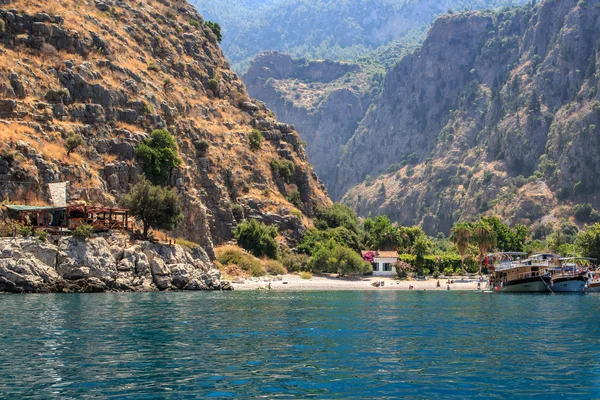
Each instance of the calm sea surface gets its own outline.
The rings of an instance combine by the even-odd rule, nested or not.
[[[322,292],[294,293],[270,292],[112,294],[73,295],[0,295],[0,398],[170,398],[243,397],[394,398],[402,396],[416,398],[600,398],[600,295],[518,295],[445,292]]]

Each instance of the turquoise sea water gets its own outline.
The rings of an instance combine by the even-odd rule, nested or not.
[[[249,292],[56,295],[0,295],[0,398],[174,398],[240,397],[393,398],[600,398],[600,295],[518,295],[447,292],[368,292]]]

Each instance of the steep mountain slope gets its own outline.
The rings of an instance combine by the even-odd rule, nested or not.
[[[296,57],[342,60],[355,59],[387,43],[424,32],[437,15],[445,13],[450,9],[460,10],[469,9],[482,9],[499,6],[524,4],[526,0],[359,0],[350,2],[343,0],[191,0],[206,17],[222,24],[224,32],[223,49],[237,71],[241,71],[254,56],[263,51],[281,51]]]
[[[283,121],[294,124],[307,145],[308,158],[327,187],[333,187],[339,158],[339,150],[351,137],[370,106],[379,94],[386,71],[397,63],[404,55],[414,51],[424,38],[424,28],[416,30],[409,28],[419,21],[430,22],[438,13],[447,11],[448,7],[471,7],[478,8],[503,4],[512,4],[518,2],[471,2],[467,4],[458,2],[432,3],[425,1],[388,3],[397,11],[399,17],[393,21],[398,27],[403,26],[414,34],[400,33],[397,40],[362,55],[354,60],[352,68],[346,63],[308,61],[304,59],[297,59],[275,52],[263,52],[256,57],[242,77],[251,96],[265,102]],[[329,59],[336,57],[336,52],[326,52],[321,55]],[[331,17],[335,26],[342,13]],[[305,54],[314,55],[309,47],[303,48]],[[329,3],[326,7],[341,7],[341,4]],[[361,35],[356,35],[356,43],[360,43]],[[374,10],[378,10],[378,4],[371,4]],[[310,7],[317,9],[319,4],[315,3]],[[317,77],[314,71],[320,71]],[[380,41],[386,43],[388,39]]]
[[[305,142],[310,161],[326,186],[334,183],[339,150],[350,138],[379,92],[374,76],[382,80],[383,72],[360,64],[329,61],[308,61],[301,59],[293,59],[288,55],[273,52],[260,54],[253,62],[243,78],[252,97],[258,98],[267,103],[279,118],[295,125]]]
[[[49,197],[47,182],[69,181],[69,198],[115,206],[133,183],[138,182],[140,171],[134,156],[135,147],[155,128],[166,128],[175,136],[184,165],[171,172],[170,184],[178,189],[183,204],[185,221],[174,234],[200,243],[211,253],[213,244],[231,240],[233,227],[245,216],[255,216],[269,224],[276,224],[287,237],[297,236],[303,229],[303,223],[287,197],[298,189],[301,199],[297,206],[309,216],[317,205],[330,203],[324,188],[308,163],[299,139],[292,127],[270,118],[264,105],[249,102],[242,82],[225,61],[214,34],[194,8],[183,0],[142,0],[135,3],[108,0],[84,2],[72,0],[33,3],[27,0],[0,0],[0,201],[48,203]],[[262,130],[265,141],[256,152],[250,148],[248,134],[254,129]],[[65,139],[74,134],[83,138],[83,144],[70,156],[65,149]],[[283,176],[276,167],[287,161],[289,176]]]
[[[429,233],[448,230],[460,217],[492,212],[512,221],[528,222],[565,218],[574,203],[590,202],[597,208],[600,204],[596,179],[600,169],[597,155],[600,143],[600,97],[598,91],[598,39],[600,32],[600,1],[548,0],[534,7],[526,7],[498,13],[472,12],[440,17],[434,24],[420,50],[406,57],[387,74],[383,92],[343,151],[335,185],[330,188],[334,198],[342,197],[362,215],[381,212],[404,224],[421,223]]]

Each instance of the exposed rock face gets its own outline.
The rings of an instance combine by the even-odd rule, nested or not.
[[[376,93],[372,91],[359,65],[329,61],[310,61],[294,59],[290,56],[274,52],[259,54],[243,77],[251,96],[262,100],[274,111],[278,118],[294,125],[307,145],[306,149],[309,159],[319,176],[328,187],[335,182],[336,167],[339,161],[339,150],[354,133]],[[347,82],[348,73],[353,75],[352,82]]]
[[[144,242],[131,244],[127,237],[115,235],[105,235],[86,240],[71,238],[61,238],[57,245],[41,242],[37,239],[0,239],[0,291],[17,292],[84,292],[182,290],[231,290],[229,282],[221,280],[221,274],[211,263],[204,249],[185,250],[179,245],[168,246]]]
[[[497,13],[471,12],[442,17],[435,22],[420,50],[402,59],[387,75],[383,92],[343,150],[335,183],[329,188],[334,198],[342,197],[362,215],[384,213],[402,224],[422,224],[428,233],[447,232],[458,218],[491,212],[514,222],[530,223],[537,220],[558,217],[561,201],[564,208],[580,202],[589,202],[599,208],[597,176],[600,171],[597,150],[600,139],[600,95],[598,91],[598,46],[600,11],[599,1],[554,0],[542,2],[535,7],[526,7]]]
[[[216,37],[194,8],[185,2],[151,0],[140,4],[113,0],[82,2],[73,0],[59,1],[51,0],[19,8],[20,2],[0,10],[0,55],[4,61],[0,72],[0,201],[21,202],[34,200],[49,201],[47,182],[69,181],[69,201],[79,200],[116,207],[130,187],[139,181],[141,173],[135,159],[135,149],[154,129],[165,128],[176,138],[183,165],[171,171],[170,186],[177,190],[182,200],[185,222],[173,234],[201,244],[212,258],[212,246],[232,239],[232,231],[240,220],[234,213],[244,196],[260,201],[269,197],[281,211],[297,208],[287,201],[290,190],[300,190],[303,202],[297,207],[308,216],[317,206],[328,204],[329,199],[308,161],[294,128],[268,117],[269,112],[263,104],[249,99],[242,81],[232,72],[219,47]],[[287,159],[294,163],[294,180],[283,184],[270,167],[271,160]],[[274,136],[257,151],[250,149],[248,135],[255,128],[262,129],[265,136]],[[66,154],[63,143],[73,133],[82,137],[84,143],[71,155]],[[272,205],[267,209],[254,210],[260,215],[272,212]],[[34,192],[39,198],[30,199]]]

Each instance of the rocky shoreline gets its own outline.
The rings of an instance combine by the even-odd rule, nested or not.
[[[89,239],[83,239],[72,237],[59,237],[54,240],[42,241],[37,238],[0,238],[0,292],[29,293],[145,292],[171,290],[233,290],[231,284],[227,281],[221,280],[221,273],[212,263],[203,248],[188,249],[178,245],[157,244],[144,241],[132,241],[128,235],[111,233],[95,236]]]

